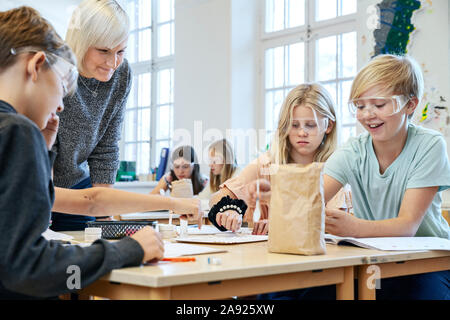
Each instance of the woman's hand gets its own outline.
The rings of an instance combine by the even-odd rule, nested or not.
[[[52,114],[52,117],[48,120],[46,128],[42,129],[41,132],[43,136],[47,146],[48,150],[51,150],[56,140],[58,130],[59,126],[59,116],[55,114]]]
[[[171,198],[173,205],[171,210],[176,214],[180,214],[182,219],[195,220],[197,221],[199,228],[201,228],[203,220],[203,211],[201,211],[201,200],[194,198]]]

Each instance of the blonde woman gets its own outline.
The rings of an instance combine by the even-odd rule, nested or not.
[[[199,199],[207,199],[209,200],[212,194],[220,190],[220,185],[226,181],[238,175],[239,171],[234,151],[230,143],[225,139],[224,139],[213,142],[208,149],[210,173],[209,186],[206,186],[204,190],[199,194]]]
[[[79,72],[78,87],[75,94],[64,99],[65,110],[60,116],[60,126],[56,142],[53,150],[58,153],[54,163],[54,182],[56,187],[75,189],[83,189],[91,187],[110,187],[114,184],[119,162],[119,150],[118,146],[126,101],[130,91],[132,78],[128,62],[124,58],[129,32],[129,19],[126,13],[115,0],[83,0],[73,13],[66,37],[67,44],[71,47],[77,59]],[[78,215],[70,215],[54,212],[52,216],[52,229],[56,231],[83,230],[87,221],[93,221],[93,217]]]
[[[317,83],[306,83],[298,86],[291,91],[286,98],[281,108],[277,131],[274,136],[270,150],[243,169],[239,176],[223,183],[219,192],[212,196],[210,203],[211,207],[209,218],[219,229],[236,231],[240,228],[247,205],[251,207],[244,217],[244,221],[251,221],[255,203],[253,199],[252,186],[257,179],[263,179],[270,181],[271,164],[286,164],[290,163],[307,164],[314,162],[325,162],[337,147],[337,128],[335,124],[336,120],[334,105],[330,95],[324,87]],[[261,203],[261,221],[254,226],[254,234],[267,234],[268,203]],[[232,205],[230,210],[223,207]]]

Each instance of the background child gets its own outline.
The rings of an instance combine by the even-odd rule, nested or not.
[[[171,157],[171,170],[162,178],[160,180],[156,187],[151,192],[151,194],[160,194],[160,190],[166,191],[171,188],[171,183],[176,180],[189,179],[192,181],[193,190],[193,194],[197,195],[204,189],[208,182],[207,178],[202,176],[200,172],[200,167],[197,156],[193,147],[189,146],[181,146],[174,150]]]
[[[209,183],[199,195],[199,199],[205,199],[209,200],[212,194],[219,191],[221,184],[233,177],[238,176],[239,170],[234,151],[230,143],[225,139],[224,139],[213,142],[208,149],[210,173]]]

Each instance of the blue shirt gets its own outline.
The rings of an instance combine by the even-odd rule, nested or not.
[[[417,231],[416,236],[433,236],[450,239],[450,232],[448,222],[442,217],[441,206],[442,201],[441,192],[450,187],[450,167],[444,138],[439,132],[410,124],[408,128],[408,136],[404,147],[401,153],[382,175],[380,172],[378,160],[374,151],[371,137],[367,132],[348,141],[345,145],[334,153],[326,162],[324,172],[344,185],[351,184],[354,212],[356,217],[368,220],[381,220],[397,218],[406,189],[438,186],[439,189],[426,213],[422,222]]]

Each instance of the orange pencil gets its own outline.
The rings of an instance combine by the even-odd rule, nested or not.
[[[194,257],[176,257],[174,258],[164,258],[160,261],[180,262],[185,262],[196,261],[196,258]]]

